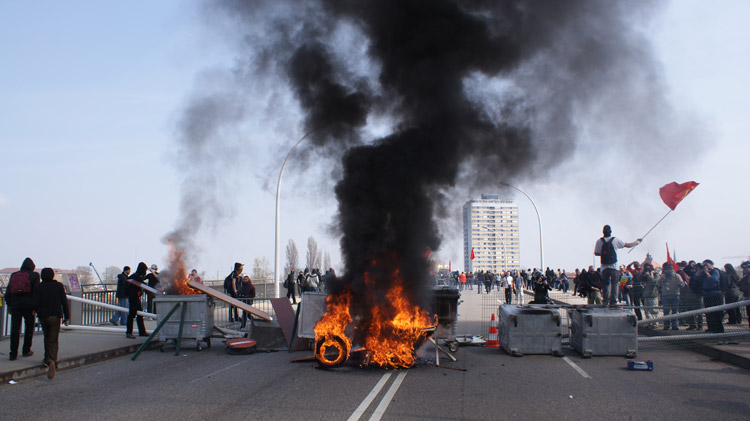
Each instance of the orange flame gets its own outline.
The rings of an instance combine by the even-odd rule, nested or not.
[[[316,356],[320,360],[329,365],[333,365],[341,363],[345,361],[352,346],[352,341],[345,332],[346,327],[352,322],[349,310],[351,298],[351,292],[348,289],[338,296],[330,295],[326,298],[327,311],[316,325],[314,329],[316,334]],[[330,361],[327,350],[334,349],[336,357]]]
[[[372,291],[370,296],[364,297],[366,302],[371,303],[367,320],[359,320],[354,328],[358,338],[363,338],[363,346],[368,352],[368,357],[370,362],[383,367],[406,368],[413,366],[415,361],[414,350],[416,343],[425,337],[424,329],[434,327],[438,322],[430,318],[429,313],[410,301],[404,292],[403,281],[397,269],[388,280],[392,285],[388,291],[385,302],[377,302]],[[316,339],[324,338],[329,347],[337,347],[335,338],[344,338],[349,349],[351,349],[351,341],[345,331],[348,325],[352,323],[349,306],[352,300],[352,294],[349,289],[338,296],[328,296],[327,301],[327,311],[315,327]],[[370,273],[365,273],[365,285],[372,286],[375,281]],[[373,289],[364,292],[366,294]]]
[[[183,260],[184,250],[177,248],[170,240],[168,259],[169,263],[168,270],[163,274],[171,279],[166,279],[168,293],[178,295],[194,295],[201,293],[191,288],[187,285],[188,279],[187,272]]]

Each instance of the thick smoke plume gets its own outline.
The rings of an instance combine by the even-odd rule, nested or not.
[[[459,181],[479,186],[547,176],[548,171],[574,154],[584,133],[597,129],[591,118],[614,122],[621,127],[650,127],[633,140],[633,148],[655,144],[661,133],[658,122],[664,104],[661,79],[649,45],[641,32],[654,5],[650,2],[557,1],[407,0],[350,1],[340,0],[251,2],[226,0],[218,10],[232,22],[230,33],[241,35],[241,70],[272,87],[280,83],[289,87],[303,113],[303,132],[312,132],[313,148],[342,157],[342,177],[334,189],[339,203],[338,224],[345,267],[339,287],[353,290],[355,316],[366,322],[372,308],[390,287],[394,273],[399,273],[415,303],[429,286],[427,254],[441,246],[435,215],[445,206],[446,195]],[[387,122],[389,134],[375,139],[367,137],[375,123]],[[632,109],[644,110],[644,115],[633,114]]]

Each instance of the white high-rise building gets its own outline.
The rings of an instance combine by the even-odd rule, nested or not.
[[[501,200],[498,195],[482,194],[481,199],[468,200],[463,207],[464,257],[464,268],[465,272],[490,271],[494,273],[520,269],[520,255],[518,221],[518,208],[513,200]],[[471,259],[472,249],[474,253],[474,260]]]

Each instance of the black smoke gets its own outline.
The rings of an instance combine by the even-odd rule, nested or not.
[[[407,282],[407,294],[420,301],[429,287],[427,253],[440,248],[441,240],[437,220],[458,183],[479,187],[529,179],[544,179],[550,171],[576,153],[582,133],[594,119],[611,121],[622,127],[650,127],[633,140],[632,149],[654,144],[661,133],[659,123],[665,103],[659,67],[643,31],[658,3],[585,1],[393,0],[361,1],[338,0],[253,2],[224,0],[219,8],[240,48],[238,69],[275,91],[279,84],[287,87],[301,108],[303,132],[312,133],[313,149],[340,159],[341,177],[335,188],[344,272],[336,290],[349,287],[355,294],[355,315],[364,320],[389,287],[394,272]],[[388,135],[367,137],[373,121],[388,122]],[[363,294],[365,290],[379,292],[374,300]],[[633,109],[652,110],[636,116]],[[206,6],[214,11],[214,1]]]

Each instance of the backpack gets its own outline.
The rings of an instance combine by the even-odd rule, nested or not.
[[[601,264],[615,264],[617,261],[617,255],[613,244],[614,236],[608,241],[602,237],[602,246],[600,252]]]
[[[25,271],[20,271],[12,274],[9,281],[9,289],[12,294],[28,294],[31,290],[31,282],[29,272]]]

